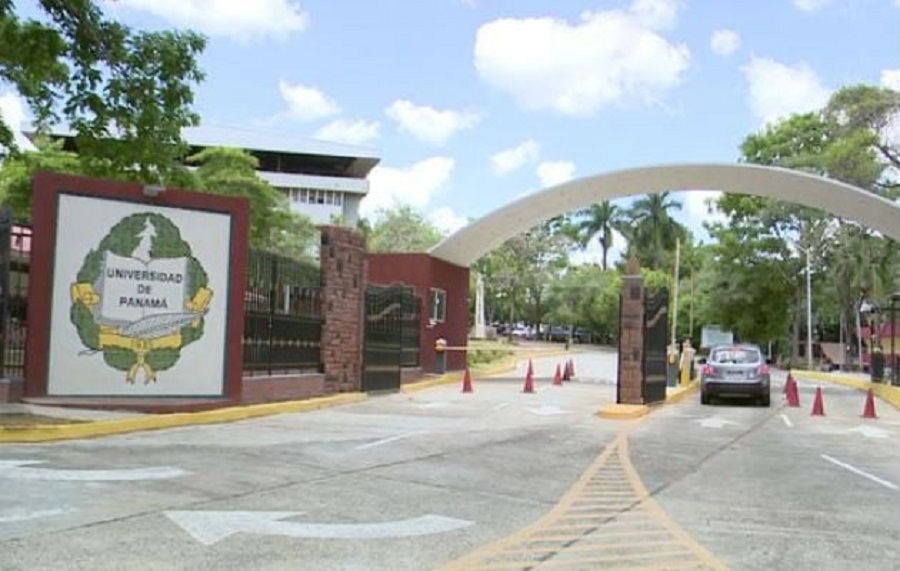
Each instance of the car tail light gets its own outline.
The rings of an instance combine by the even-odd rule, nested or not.
[[[757,370],[757,374],[761,376],[766,375],[768,375],[770,372],[768,365],[762,364],[764,365],[759,366]]]
[[[702,374],[705,376],[712,376],[713,374],[713,370],[711,366],[707,365],[703,368]]]

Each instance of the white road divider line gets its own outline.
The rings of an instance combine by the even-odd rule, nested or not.
[[[883,486],[893,490],[898,490],[898,486],[891,482],[880,478],[853,466],[836,459],[826,454],[822,454],[821,457],[825,460],[858,475],[866,478]]]
[[[354,450],[362,450],[376,447],[424,433],[421,431],[415,431],[397,435],[355,447]]]
[[[792,422],[788,416],[783,413],[780,415],[784,423],[788,428],[792,428],[794,426]]]

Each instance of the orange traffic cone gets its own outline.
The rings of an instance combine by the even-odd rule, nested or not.
[[[464,372],[462,388],[462,393],[472,393],[473,391],[471,376],[468,367],[467,367]]]
[[[552,384],[558,386],[562,386],[562,379],[561,368],[559,364],[557,364],[557,365],[553,379]]]
[[[821,387],[817,387],[816,390],[814,401],[811,413],[812,416],[825,416]]]
[[[862,417],[868,419],[876,419],[877,417],[875,410],[874,396],[872,388],[868,388],[866,400]]]
[[[524,393],[535,393],[533,382],[533,365],[530,359],[528,365],[525,380],[522,391]]]
[[[570,358],[569,360],[570,372],[570,378],[574,378],[576,375],[574,365],[574,360]]]

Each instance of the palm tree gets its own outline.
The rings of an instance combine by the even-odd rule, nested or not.
[[[605,271],[608,266],[608,252],[612,248],[614,239],[614,231],[619,230],[624,219],[623,212],[621,208],[609,201],[594,204],[589,207],[578,212],[578,216],[583,218],[577,226],[578,241],[582,248],[587,248],[591,240],[596,236],[602,251],[602,267]]]
[[[629,246],[633,248],[632,252],[639,253],[642,265],[655,268],[662,264],[664,251],[673,249],[676,241],[680,237],[681,231],[680,224],[669,215],[670,210],[682,210],[682,204],[673,198],[668,190],[661,193],[648,195],[638,199],[632,205],[628,212],[628,218],[632,229]]]

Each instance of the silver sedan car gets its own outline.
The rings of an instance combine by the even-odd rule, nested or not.
[[[734,344],[717,346],[711,349],[708,358],[702,358],[698,361],[701,366],[701,404],[709,404],[715,397],[748,397],[756,399],[759,404],[766,407],[770,406],[770,376],[769,363],[758,346],[750,344]]]

